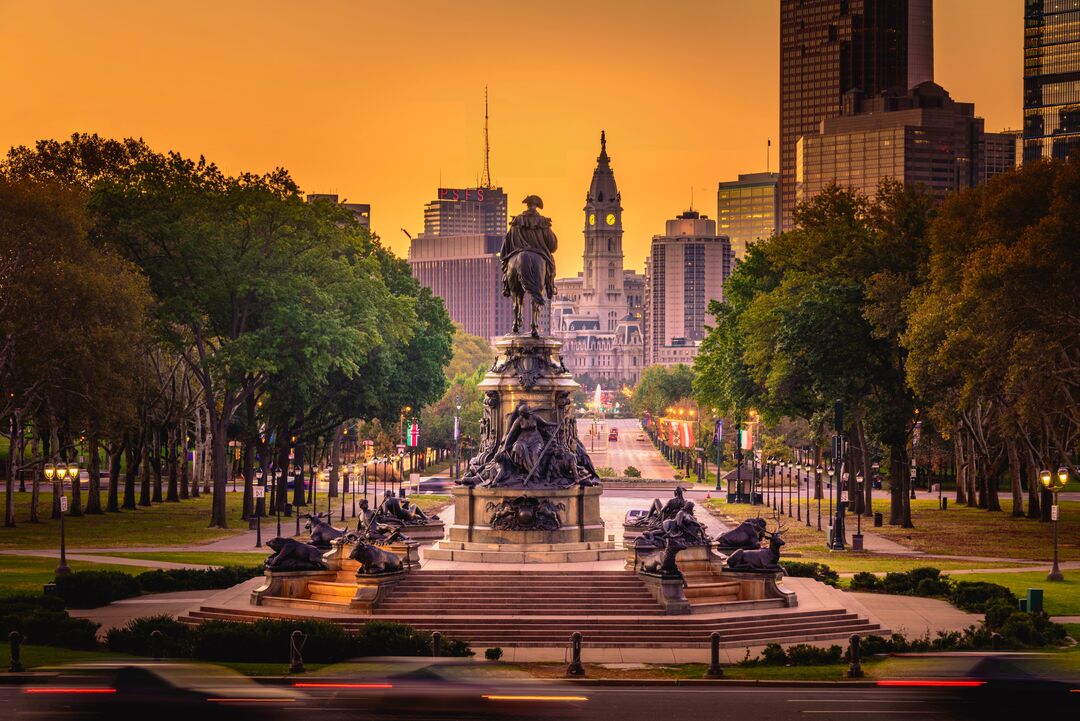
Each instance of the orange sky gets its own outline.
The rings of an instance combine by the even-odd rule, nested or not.
[[[422,229],[422,207],[440,185],[474,185],[481,168],[483,88],[490,85],[493,176],[511,196],[511,213],[527,193],[541,194],[560,238],[560,275],[581,269],[583,203],[603,128],[623,199],[626,266],[641,269],[651,235],[663,232],[663,221],[686,209],[693,188],[695,207],[714,217],[716,182],[764,169],[766,138],[777,139],[778,3],[774,0],[552,0],[368,1],[100,0],[0,0],[0,68],[5,106],[0,114],[0,147],[83,131],[112,136],[142,135],[155,149],[205,155],[230,172],[287,167],[306,192],[336,192],[354,202],[371,202],[374,228],[394,250],[405,256],[408,242],[398,228]],[[1021,126],[1022,0],[936,0],[936,79],[958,100],[974,102],[989,130]]]

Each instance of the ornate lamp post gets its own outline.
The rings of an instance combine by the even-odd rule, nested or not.
[[[820,465],[816,467],[816,475],[811,478],[814,485],[817,502],[817,530],[822,531],[821,520],[821,504],[823,492],[819,492],[818,488],[824,473],[824,468]]]
[[[78,465],[73,464],[69,466],[61,462],[55,466],[50,463],[44,465],[44,472],[46,479],[52,482],[55,478],[55,486],[59,495],[60,547],[60,562],[55,571],[56,576],[69,574],[71,570],[66,561],[65,517],[68,509],[68,500],[64,492],[64,481],[70,472],[73,483],[80,483]]]
[[[455,406],[455,410],[453,430],[454,448],[455,457],[454,458],[454,468],[452,476],[456,480],[460,478],[460,431],[459,427],[461,407],[461,400],[459,396],[455,396],[454,400]]]
[[[346,516],[345,510],[346,498],[346,490],[349,486],[350,474],[350,464],[341,464],[342,474],[342,478],[343,486],[339,491],[341,495],[341,502],[340,517],[343,523]]]
[[[405,453],[402,451],[398,451],[398,465],[399,469],[398,486],[398,496],[401,497],[404,495],[404,459]]]
[[[356,511],[355,490],[361,474],[362,472],[362,465],[358,462],[354,462],[352,466],[353,473],[352,482],[350,485],[351,507],[351,517],[356,517]]]
[[[1051,508],[1051,518],[1053,529],[1053,563],[1051,571],[1047,577],[1047,581],[1063,581],[1064,579],[1059,567],[1058,532],[1059,517],[1058,494],[1066,485],[1069,477],[1068,469],[1063,466],[1058,469],[1057,473],[1053,474],[1047,470],[1040,472],[1040,480],[1042,485],[1053,494],[1053,504]]]
[[[286,471],[283,469],[281,473],[282,484],[274,484],[277,489],[274,501],[276,522],[276,531],[277,537],[281,537],[281,510],[288,493],[282,492],[282,487],[286,486]],[[302,476],[301,479],[293,481],[302,483]],[[299,510],[297,510],[297,518],[299,515]],[[278,493],[281,497],[277,497]]]

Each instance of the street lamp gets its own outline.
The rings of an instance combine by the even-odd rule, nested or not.
[[[404,459],[405,455],[404,451],[398,451],[398,458],[399,476],[398,481],[398,497],[403,497],[404,493]]]
[[[822,482],[824,472],[824,468],[820,465],[816,469],[816,475],[814,478],[815,496],[817,500],[817,530],[821,531],[821,505],[823,490],[819,491],[818,487]]]
[[[349,464],[341,464],[340,468],[342,472],[342,486],[339,490],[341,497],[341,508],[340,517],[343,523],[346,516],[345,512],[346,494],[346,489],[349,484],[350,468]]]
[[[360,462],[354,462],[352,466],[352,481],[350,485],[351,507],[352,505],[351,517],[356,517],[356,511],[355,490],[360,476],[362,472],[362,468]]]
[[[459,466],[460,460],[460,427],[459,429],[461,406],[461,400],[459,396],[455,396],[455,410],[453,430],[454,448],[455,457],[454,458],[454,470],[452,475],[455,481],[460,479],[460,470]]]
[[[1059,467],[1056,474],[1045,471],[1039,474],[1039,479],[1042,483],[1042,487],[1054,494],[1054,503],[1050,508],[1050,519],[1054,526],[1054,565],[1047,577],[1047,581],[1065,581],[1065,577],[1057,564],[1057,493],[1063,489],[1069,480],[1069,470],[1064,465]]]
[[[64,480],[68,475],[69,467],[62,463],[55,465],[48,463],[44,465],[44,475],[47,480],[54,483],[54,487],[59,495],[60,545],[60,562],[54,573],[58,576],[70,574],[71,570],[66,561],[65,517],[67,509],[67,498],[64,494]],[[75,482],[78,482],[78,466],[73,466],[75,470]]]

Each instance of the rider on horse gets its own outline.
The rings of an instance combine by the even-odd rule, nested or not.
[[[519,306],[526,292],[532,296],[535,304],[543,306],[543,295],[550,299],[554,296],[555,265],[553,255],[557,245],[557,239],[551,228],[551,220],[540,214],[538,208],[543,209],[542,199],[535,195],[530,195],[521,202],[527,205],[527,210],[512,219],[509,230],[500,249],[500,255],[503,272],[503,294],[515,299],[515,304]],[[542,258],[545,272],[531,277],[513,277],[521,273],[512,266],[518,264],[510,262],[521,253],[535,254]]]

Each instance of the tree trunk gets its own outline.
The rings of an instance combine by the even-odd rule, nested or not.
[[[71,480],[71,501],[67,515],[70,517],[81,517],[83,514],[82,499],[81,476],[81,468]],[[77,461],[78,457],[74,439],[67,438],[73,448],[72,461]]]
[[[151,505],[150,472],[150,462],[151,448],[148,436],[149,432],[143,432],[141,442],[141,453],[142,461],[140,465],[140,495],[138,505],[147,507]]]
[[[168,476],[167,481],[166,502],[179,502],[177,451],[177,428],[170,426],[166,434],[165,461],[167,465],[167,472]]]
[[[5,516],[4,527],[15,527],[14,500],[14,480],[18,470],[18,461],[16,453],[17,442],[16,441],[16,423],[14,413],[11,422],[11,434],[9,446],[9,459],[7,471],[7,476],[5,484]]]
[[[229,470],[228,443],[227,438],[228,422],[214,413],[211,420],[210,431],[212,472],[212,497],[210,527],[221,528],[228,528],[226,496]]]
[[[86,508],[86,514],[102,515],[101,497],[100,451],[96,428],[91,426],[87,435],[88,453],[88,492]]]
[[[856,425],[856,429],[860,447],[859,456],[864,480],[863,487],[863,510],[865,516],[873,516],[873,500],[872,496],[873,488],[873,478],[871,473],[870,458],[865,430],[865,426],[861,418]]]
[[[986,479],[986,510],[993,512],[1002,512],[1000,501],[998,486],[1004,463],[1005,454],[999,453],[997,458],[993,462],[989,464],[989,472]]]
[[[253,505],[253,494],[256,448],[258,441],[258,434],[255,396],[251,392],[245,401],[246,417],[246,434],[243,452],[243,464],[242,471],[244,482],[241,516],[243,520],[251,517],[254,511]]]
[[[1037,519],[1041,517],[1041,509],[1040,507],[1041,499],[1039,491],[1040,487],[1037,470],[1038,465],[1035,461],[1032,451],[1028,448],[1026,456],[1025,476],[1028,480],[1027,486],[1028,490],[1028,508],[1026,517],[1030,519]]]
[[[122,508],[126,510],[136,510],[135,488],[136,478],[141,460],[141,444],[132,439],[130,434],[125,434],[126,439],[125,446],[126,468],[124,479],[124,498]]]
[[[59,461],[59,439],[56,419],[51,409],[49,412],[49,426],[48,447],[45,451],[44,457],[54,462]],[[52,483],[53,489],[51,519],[55,520],[60,518],[60,498],[64,492],[63,483],[56,474]]]
[[[330,449],[330,463],[329,486],[328,492],[330,496],[336,497],[338,493],[339,474],[341,473],[341,443],[345,425],[341,424],[340,426],[334,429]]]
[[[1014,517],[1022,517],[1024,514],[1023,503],[1023,493],[1021,479],[1022,472],[1019,453],[1015,440],[1007,439],[1006,446],[1011,484],[1012,506],[1012,511],[1011,515]]]
[[[161,436],[161,431],[159,426],[154,426],[151,438],[151,446],[149,459],[153,476],[152,501],[160,504],[163,500],[163,477],[161,461],[161,453],[162,449]]]
[[[125,445],[123,441],[114,445],[109,454],[109,461],[110,483],[107,498],[107,512],[119,512],[120,508],[119,503],[119,490],[122,461]]]
[[[287,485],[290,468],[289,450],[290,450],[288,429],[284,429],[281,436],[282,440],[277,447],[277,457],[275,463],[273,483],[273,499],[270,508],[273,512],[284,511],[285,501],[288,495]],[[294,479],[294,492],[299,488],[301,505],[303,505],[303,486],[302,479]]]
[[[29,519],[31,523],[39,523],[40,483],[42,477],[42,473],[39,467],[39,438],[38,440],[39,425],[35,424],[34,429],[34,433],[31,439],[31,464],[34,469],[32,478],[30,514]]]
[[[905,528],[914,528],[911,519],[910,500],[909,496],[910,492],[908,473],[908,462],[905,446],[897,444],[890,447],[890,525],[899,525]]]
[[[957,505],[966,503],[966,471],[964,453],[964,444],[963,437],[958,431],[953,438],[954,462],[954,479],[956,495],[955,502]]]
[[[295,464],[299,471],[294,481],[293,500],[293,505],[298,506],[302,506],[305,500],[304,483],[304,474],[306,450],[305,445],[301,443],[295,447]]]
[[[977,486],[979,468],[974,446],[974,440],[970,433],[966,438],[966,455],[968,463],[967,476],[967,505],[973,508],[979,506],[979,496]]]

